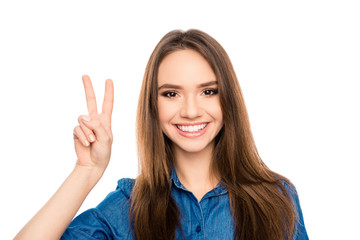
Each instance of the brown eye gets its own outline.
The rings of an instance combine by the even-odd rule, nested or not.
[[[176,97],[177,93],[173,92],[165,92],[161,94],[163,95],[162,96],[170,98]]]
[[[216,89],[206,89],[208,90],[204,90],[203,93],[206,95],[214,95],[218,93],[218,90]]]

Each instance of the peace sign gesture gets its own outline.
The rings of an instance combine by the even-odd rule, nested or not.
[[[111,119],[113,107],[114,95],[114,87],[111,79],[107,79],[105,83],[105,93],[102,108],[102,112],[99,114],[97,110],[97,106],[96,99],[92,84],[89,76],[85,75],[82,77],[86,98],[88,111],[89,115],[81,115],[78,119],[79,125],[74,128],[74,141],[75,149],[78,159],[76,164],[79,166],[94,167],[103,171],[105,170],[109,162],[111,154],[111,146],[113,141],[113,137],[111,129]]]

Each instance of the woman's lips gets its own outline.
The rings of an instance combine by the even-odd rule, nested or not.
[[[176,125],[177,124],[173,125],[179,134],[185,137],[192,138],[200,136],[204,134],[207,130],[210,124],[211,123],[206,123],[207,125],[202,129],[196,132],[185,132],[180,130]],[[181,125],[184,126],[189,126],[190,124],[185,124],[187,125]],[[197,124],[191,124],[192,125],[199,125]]]

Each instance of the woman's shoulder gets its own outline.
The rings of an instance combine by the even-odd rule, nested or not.
[[[294,239],[299,240],[307,240],[309,239],[307,233],[304,222],[303,214],[302,211],[299,198],[298,193],[295,186],[294,185],[291,181],[285,178],[279,180],[282,185],[285,189],[287,193],[290,197],[295,211],[296,217],[295,227],[294,232]]]
[[[118,180],[117,184],[116,189],[107,194],[107,195],[103,201],[97,206],[97,208],[103,210],[108,209],[112,209],[113,206],[117,206],[127,204],[130,198],[131,194],[135,181],[135,179],[127,178],[123,178]]]
[[[287,194],[291,199],[293,203],[296,207],[296,208],[300,208],[300,205],[299,196],[295,186],[290,180],[286,178],[283,178],[279,180],[280,184],[285,188]]]
[[[123,178],[117,181],[117,187],[105,197],[105,199],[94,208],[92,208],[78,215],[71,223],[65,232],[62,239],[114,239],[133,239],[131,236],[131,231],[129,227],[129,216],[130,202],[129,200],[135,180],[130,178]]]
[[[280,191],[284,194],[289,196],[296,208],[299,208],[299,198],[298,193],[295,186],[289,179],[285,178],[280,178],[278,181],[282,187],[281,187],[278,185],[280,189]]]
[[[289,179],[285,178],[281,178],[280,180],[279,178],[279,181],[281,184],[286,190],[288,194],[293,195],[297,195],[297,192],[295,186]]]
[[[119,179],[117,183],[116,191],[120,191],[128,198],[130,198],[131,193],[135,183],[135,179],[129,178],[121,178],[123,179]]]

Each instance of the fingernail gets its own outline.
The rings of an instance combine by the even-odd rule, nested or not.
[[[90,117],[88,116],[82,116],[82,119],[88,122],[90,121]]]
[[[89,136],[91,142],[95,141],[95,137],[91,134]]]
[[[89,146],[91,144],[86,140],[84,141],[86,146]]]

